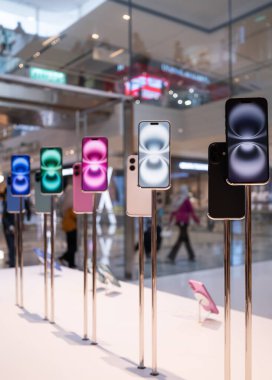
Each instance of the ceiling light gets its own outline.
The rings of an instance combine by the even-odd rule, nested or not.
[[[73,173],[73,168],[65,168],[63,169],[62,170],[62,175],[65,176],[72,175]]]
[[[189,88],[189,92],[192,93],[194,93],[194,89],[193,88]]]
[[[39,57],[41,53],[39,51],[33,54],[33,58],[38,58]]]
[[[136,104],[140,104],[140,100],[138,98],[135,102]]]
[[[240,80],[237,76],[235,79],[234,77],[234,82],[237,83],[241,82],[240,81]]]
[[[59,36],[58,38],[57,38],[51,42],[52,47],[53,46],[57,44],[60,40]]]
[[[25,66],[23,65],[25,64],[21,63],[18,65],[19,69],[21,69]]]
[[[182,104],[183,102],[183,100],[179,99],[178,102],[178,104]]]
[[[177,98],[178,96],[177,92],[176,94],[175,92],[173,95],[174,98]]]
[[[115,51],[110,54],[110,58],[113,58],[118,56],[124,52],[124,49],[122,48],[120,49],[119,49]]]
[[[173,95],[173,90],[169,90],[169,95]]]
[[[179,162],[179,168],[183,170],[187,170],[204,171],[208,171],[208,164],[203,163],[191,162]]]
[[[4,181],[4,175],[1,174],[0,177],[0,183],[3,183]]]
[[[130,16],[128,14],[124,14],[122,17],[123,19],[127,21],[130,20]]]
[[[186,100],[185,103],[186,106],[188,106],[192,104],[191,100]]]
[[[57,35],[55,36],[53,36],[42,42],[42,45],[45,46],[49,45],[51,43],[55,40],[59,38],[59,36]]]
[[[0,260],[3,260],[4,258],[4,251],[2,250],[0,250]]]
[[[95,40],[99,39],[100,35],[99,37],[99,34],[95,33],[93,33],[91,37],[93,37],[91,38]]]

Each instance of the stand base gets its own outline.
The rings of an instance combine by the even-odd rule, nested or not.
[[[91,345],[96,346],[94,345],[98,345],[98,343],[96,342],[91,342]]]
[[[50,324],[55,324],[55,321],[50,321]]]
[[[137,368],[142,370],[146,368],[144,365],[139,365]]]
[[[157,372],[153,372],[153,371],[149,374],[152,376],[157,376],[160,374]]]
[[[89,341],[89,338],[87,337],[83,337],[82,340],[85,341]]]

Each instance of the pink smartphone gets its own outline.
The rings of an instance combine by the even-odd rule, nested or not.
[[[126,182],[127,182],[126,186],[127,190],[126,195],[126,212],[128,216],[135,217],[151,217],[152,213],[152,189],[138,187],[138,155],[130,155],[127,160]]]
[[[108,142],[107,138],[103,137],[84,137],[82,141],[82,190],[88,192],[102,192],[108,189],[108,185],[107,173],[108,167]]]
[[[79,214],[86,214],[91,213],[93,212],[94,202],[94,195],[93,193],[89,193],[83,192],[81,188],[82,182],[82,167],[81,163],[75,163],[73,166],[73,209],[74,213]]]
[[[198,281],[193,280],[189,280],[188,283],[191,288],[193,291],[196,298],[200,303],[203,308],[207,311],[215,314],[219,314],[219,311],[215,303],[209,293],[204,284]]]

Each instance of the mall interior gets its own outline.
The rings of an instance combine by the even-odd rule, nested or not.
[[[0,0],[0,209],[2,220],[0,235],[0,347],[1,363],[0,376],[2,380],[29,379],[127,379],[156,377],[163,380],[236,379],[272,380],[271,352],[272,324],[272,237],[270,224],[272,220],[272,183],[251,186],[252,260],[252,332],[247,317],[245,219],[232,221],[230,225],[230,294],[231,308],[230,373],[226,374],[227,349],[226,338],[226,296],[224,292],[226,240],[226,223],[208,218],[208,147],[211,142],[225,142],[225,103],[228,98],[262,97],[267,99],[269,112],[272,101],[272,2],[265,0],[53,0]],[[157,200],[157,292],[154,300],[154,259],[146,245],[147,240],[151,244],[153,219],[127,216],[127,195],[130,185],[126,180],[128,155],[138,154],[138,124],[147,121],[169,121],[171,128],[170,152],[171,156],[171,188],[156,192]],[[87,136],[108,138],[108,189],[95,195],[96,217],[74,214],[74,260],[70,262],[67,254],[69,239],[64,220],[65,195],[72,186],[73,165],[82,159],[82,139]],[[40,169],[40,152],[43,147],[61,147],[62,153],[64,192],[53,197],[53,213],[46,217],[36,209],[36,174]],[[8,217],[5,206],[8,178],[11,173],[11,159],[12,155],[29,155],[31,167],[31,189],[20,224],[18,213]],[[180,232],[171,217],[184,199],[183,191],[187,194],[194,215],[174,261],[168,258]],[[201,309],[201,302],[189,285],[189,279],[200,282],[215,310]],[[44,255],[45,241],[50,258],[53,240],[56,261],[53,282],[50,263],[45,277]],[[21,235],[21,259],[17,273],[15,269],[16,243]],[[141,221],[144,232],[143,267],[139,269],[141,242]],[[96,247],[97,275],[93,275],[92,253]],[[144,301],[141,292],[139,270],[144,270]],[[84,279],[86,248],[88,253],[88,285]],[[13,223],[8,231],[5,223]]]

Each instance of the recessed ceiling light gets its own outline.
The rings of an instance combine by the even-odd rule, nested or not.
[[[39,57],[41,53],[39,51],[33,54],[33,58],[38,58]]]
[[[194,89],[193,88],[189,88],[189,92],[192,93],[194,93]]]
[[[140,100],[138,98],[135,102],[136,104],[140,104]]]
[[[19,69],[21,69],[25,66],[23,65],[25,64],[21,63],[18,65]]]
[[[240,81],[240,78],[236,77],[235,79],[234,77],[234,82],[237,83],[241,82]]]
[[[124,49],[122,48],[120,49],[119,49],[115,51],[110,54],[110,58],[113,58],[118,56],[124,52]]]
[[[183,102],[183,100],[179,99],[178,102],[178,104],[182,104]]]
[[[178,96],[177,92],[176,94],[175,92],[173,95],[174,98],[177,98]]]
[[[190,104],[192,103],[191,100],[186,100],[185,103],[186,106],[192,105]]]
[[[169,90],[169,95],[173,95],[173,90]]]
[[[4,176],[2,173],[0,176],[0,183],[3,183],[4,181]]]
[[[130,20],[130,16],[128,14],[124,14],[122,17],[123,19],[127,21]]]
[[[99,37],[99,34],[95,33],[93,33],[91,37],[93,37],[91,38],[96,40],[99,39],[100,35]]]

